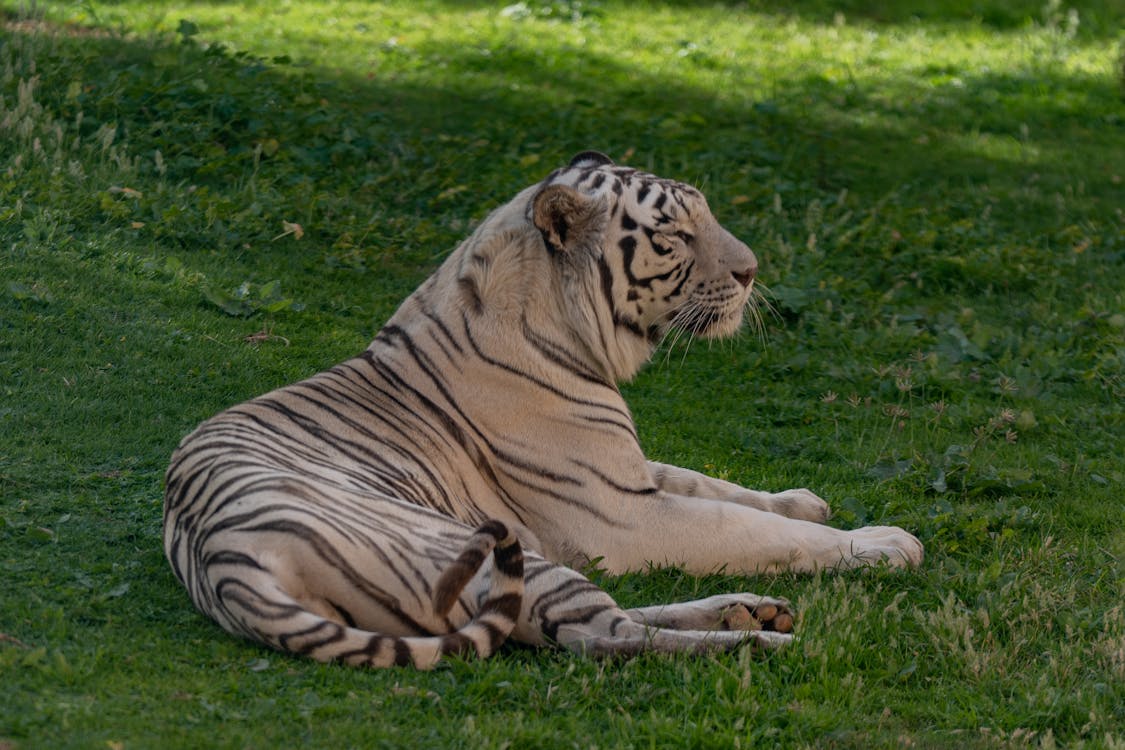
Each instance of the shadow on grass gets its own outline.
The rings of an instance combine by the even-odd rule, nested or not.
[[[894,191],[963,189],[988,183],[1014,224],[1051,226],[1054,195],[1082,182],[1095,205],[1125,170],[1125,157],[1109,142],[1125,133],[1116,83],[1110,76],[1064,75],[1055,66],[1006,74],[935,67],[924,72],[925,84],[889,73],[872,83],[862,79],[844,84],[815,75],[779,83],[750,80],[719,97],[692,86],[687,80],[654,73],[619,58],[584,51],[580,59],[553,60],[533,38],[488,51],[421,44],[413,53],[448,70],[448,82],[423,84],[292,65],[166,39],[105,38],[64,33],[55,37],[53,56],[67,62],[57,70],[42,60],[40,93],[66,118],[82,110],[84,133],[111,122],[136,153],[161,152],[170,178],[224,189],[253,180],[275,185],[280,201],[294,194],[319,196],[328,222],[368,200],[373,219],[391,215],[460,214],[496,204],[580,150],[594,148],[705,186],[715,181],[720,200],[743,194],[762,205],[777,193],[804,201],[819,191],[844,189],[871,201]],[[800,2],[797,12],[815,15],[824,3]],[[906,13],[900,3],[880,12],[896,18]],[[393,205],[385,205],[389,185],[396,187]],[[67,95],[74,81],[81,82],[80,94]],[[30,33],[9,23],[9,35]]]

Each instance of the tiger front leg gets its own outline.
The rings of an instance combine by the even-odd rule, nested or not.
[[[923,546],[916,537],[900,528],[881,526],[844,530],[813,522],[790,518],[735,503],[660,493],[630,500],[630,522],[626,528],[609,529],[587,526],[588,536],[575,539],[575,544],[591,559],[600,557],[606,570],[614,574],[640,570],[651,564],[679,567],[696,576],[717,572],[753,574],[787,571],[804,572],[844,570],[880,564],[896,567],[915,567],[923,560]]]
[[[824,524],[830,514],[828,503],[806,488],[790,489],[775,493],[749,489],[733,483],[680,467],[648,461],[649,473],[660,489],[671,494],[687,497],[695,497],[730,502],[792,518]]]

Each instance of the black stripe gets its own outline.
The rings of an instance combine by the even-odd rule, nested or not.
[[[395,653],[394,662],[395,666],[413,666],[414,664],[412,653],[406,640],[402,638],[396,638],[393,640]]]
[[[639,324],[634,320],[623,315],[615,315],[613,321],[618,328],[623,328],[634,335],[641,338],[649,338]]]
[[[356,627],[356,622],[350,611],[345,608],[341,605],[332,601],[326,602],[337,612],[346,625],[353,628]]]
[[[302,614],[305,610],[295,603],[289,602],[280,602],[267,599],[259,592],[243,579],[231,577],[222,577],[213,586],[217,599],[222,603],[231,602],[236,603],[244,609],[265,620],[275,620]],[[267,608],[274,610],[270,612]]]
[[[682,275],[676,287],[668,294],[663,297],[665,302],[671,301],[671,299],[679,295],[691,275],[690,272],[694,265],[694,260],[689,260],[679,268]]]
[[[488,601],[483,609],[489,611],[493,611],[506,617],[513,622],[517,621],[522,607],[522,595],[515,593],[506,593]]]
[[[244,553],[228,550],[221,550],[216,552],[208,553],[204,558],[205,564],[209,567],[216,565],[232,565],[248,567],[261,571],[268,570],[254,558]]]
[[[593,605],[583,608],[567,609],[559,619],[552,617],[545,618],[542,624],[544,633],[551,641],[556,641],[559,628],[564,625],[587,624],[593,621],[598,617],[613,608],[606,606]]]
[[[485,363],[526,380],[562,399],[571,403],[594,407],[600,407],[602,404],[584,399],[576,398],[564,390],[559,388],[516,367],[486,355],[477,343],[474,337],[467,317],[462,316],[464,333],[467,341],[475,354]]]
[[[508,509],[523,523],[528,510],[504,490],[491,464],[483,454],[480,448],[453,419],[448,412],[442,409],[431,399],[403,379],[369,350],[363,355],[377,373],[417,399],[422,409],[438,419],[448,436],[452,438],[472,462]],[[448,402],[467,423],[469,427],[473,427],[444,389],[439,385]],[[474,428],[475,435],[489,451],[495,454],[493,447],[483,435]]]
[[[616,312],[616,306],[612,291],[613,277],[607,261],[604,256],[598,257],[598,265],[600,274],[602,291],[607,305],[612,314]]]
[[[577,359],[572,350],[549,339],[534,331],[525,317],[521,319],[522,330],[525,340],[546,359],[581,379],[612,389],[614,397],[619,397],[619,393],[612,383]],[[614,411],[621,411],[610,404],[590,404]]]
[[[441,338],[454,350],[459,354],[464,354],[462,347],[449,330],[444,321],[434,313],[428,307],[423,307],[422,312],[438,329],[438,331],[442,334]],[[456,359],[445,350],[445,346],[437,336],[433,338],[445,352],[448,359],[452,361]],[[475,280],[467,279],[459,279],[459,283],[467,281],[473,285],[474,291],[478,291],[478,300],[479,298],[479,292]]]
[[[572,578],[557,586],[548,593],[542,595],[532,604],[529,614],[531,618],[539,617],[544,623],[549,617],[548,610],[561,602],[565,605],[570,602],[578,595],[589,593],[599,593],[605,596],[607,600],[612,601],[602,589],[577,573],[574,573]],[[534,574],[525,578],[525,582],[534,578]],[[553,566],[556,571],[559,566]]]
[[[405,612],[395,598],[388,595],[372,581],[359,573],[344,556],[319,533],[309,526],[290,519],[267,520],[251,526],[242,526],[238,529],[244,532],[283,533],[304,541],[310,545],[315,553],[330,567],[346,578],[350,585],[375,601],[407,628],[420,634],[429,634],[429,630]],[[399,565],[394,564],[387,556],[386,550],[376,546],[368,548],[371,553],[381,558],[386,572],[394,575],[405,589],[412,591],[417,587],[402,572]]]
[[[521,544],[515,543],[510,545],[496,548],[494,552],[495,568],[505,575],[511,578],[522,578],[524,561]]]
[[[623,267],[629,286],[638,286],[649,289],[655,281],[662,281],[668,279],[680,268],[682,264],[678,264],[667,272],[647,277],[638,277],[633,274],[632,267],[636,254],[637,244],[636,237],[623,237],[619,242],[623,255]],[[650,247],[659,255],[667,255],[671,248],[662,251],[652,242],[650,236]]]
[[[500,521],[496,519],[490,519],[478,527],[474,533],[486,533],[494,537],[497,543],[503,542],[509,534],[507,527]]]
[[[345,634],[344,628],[338,624],[331,621],[322,619],[314,625],[304,629],[285,633],[278,637],[278,643],[285,650],[299,654],[307,654],[316,648],[336,642],[344,638]],[[319,635],[323,631],[329,631],[329,635],[319,638],[313,638],[296,650],[290,645],[291,641]]]
[[[638,488],[628,487],[618,483],[592,465],[582,461],[574,460],[575,463],[593,474],[603,483],[617,491],[625,494],[638,495],[649,495],[657,493],[658,489],[653,485],[648,485]]]
[[[502,630],[488,620],[479,620],[474,623],[484,629],[488,635],[490,648],[489,650],[493,652],[502,645],[510,633],[510,630]]]
[[[459,632],[442,635],[439,648],[442,654],[447,655],[466,655],[471,652],[477,654],[477,648],[474,642],[470,638]]]
[[[356,656],[364,656],[369,661],[377,656],[384,642],[392,639],[379,633],[373,633],[369,638],[365,646],[362,648],[341,652],[335,656],[338,661],[345,662],[349,659]]]

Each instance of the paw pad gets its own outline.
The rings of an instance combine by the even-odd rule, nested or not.
[[[762,630],[783,633],[788,633],[793,630],[794,620],[792,613],[773,604],[761,604],[752,610],[741,604],[735,604],[724,609],[721,615],[721,622],[723,629],[729,630],[750,631]]]
[[[787,612],[780,612],[770,623],[773,628],[767,628],[782,633],[788,633],[792,631],[794,623],[793,615]]]
[[[746,607],[740,604],[735,604],[725,609],[721,614],[723,628],[727,630],[738,630],[742,631],[761,630],[762,626],[760,621],[752,615]]]

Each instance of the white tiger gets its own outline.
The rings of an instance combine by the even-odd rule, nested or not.
[[[718,650],[749,644],[768,649],[788,642],[794,616],[787,601],[741,593],[627,611],[573,568],[596,559],[610,574],[641,569],[650,564],[680,566],[692,574],[852,568],[882,561],[891,566],[917,566],[924,551],[915,536],[892,526],[840,530],[823,525],[828,506],[810,491],[760,492],[646,459],[616,382],[632,377],[671,329],[709,338],[736,332],[754,292],[757,258],[714,219],[703,196],[691,186],[616,165],[602,154],[586,151],[494,212],[400,308],[363,353],[325,372],[224,411],[185,438],[174,455],[166,479],[164,541],[167,558],[198,608],[228,630],[284,651],[368,666],[411,665],[428,669],[447,653],[491,654],[508,636],[533,645],[554,644],[595,655]]]

